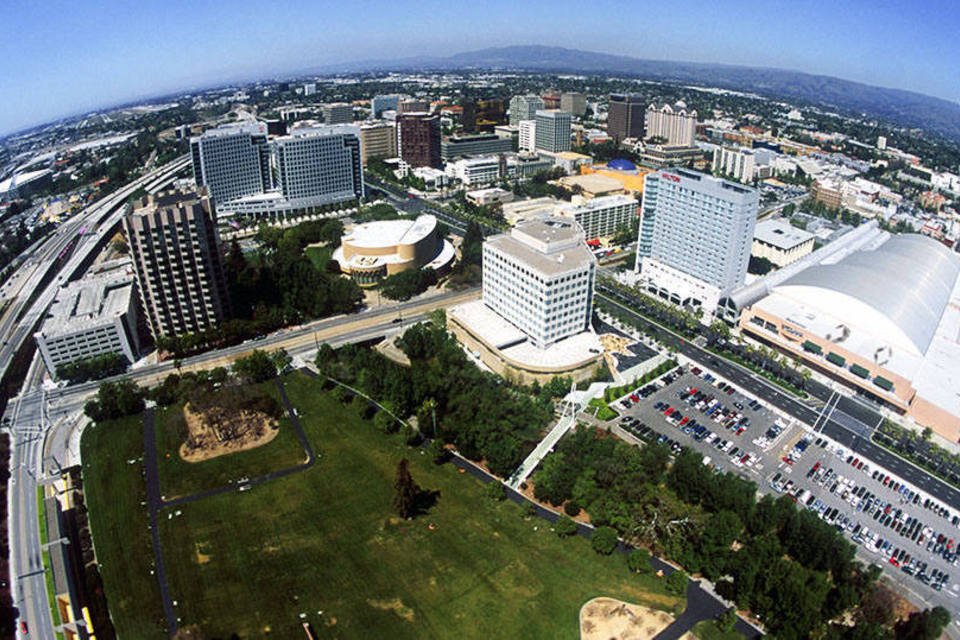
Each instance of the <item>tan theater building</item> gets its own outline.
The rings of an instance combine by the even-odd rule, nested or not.
[[[437,219],[432,215],[422,215],[414,220],[390,220],[369,222],[356,225],[349,229],[341,239],[341,246],[335,250],[332,257],[338,264],[342,272],[349,275],[361,286],[372,286],[378,284],[385,277],[411,269],[428,267],[441,272],[451,265],[456,254],[450,242],[440,237],[437,228]]]

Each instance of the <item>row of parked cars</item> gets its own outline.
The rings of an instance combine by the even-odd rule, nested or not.
[[[684,448],[680,443],[652,429],[644,423],[640,422],[637,418],[630,416],[621,418],[620,423],[621,427],[629,433],[637,438],[646,442],[656,442],[660,444],[664,444],[669,447],[674,455],[679,454]]]

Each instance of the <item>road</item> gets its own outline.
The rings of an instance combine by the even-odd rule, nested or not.
[[[169,183],[189,162],[189,156],[185,156],[147,174],[87,208],[63,224],[42,242],[34,246],[19,268],[18,281],[4,289],[4,300],[7,304],[0,319],[0,376],[6,373],[19,349],[33,339],[33,332],[39,320],[45,315],[61,284],[76,276],[123,214],[123,205],[132,193],[140,187],[152,192]],[[21,397],[8,404],[6,413],[12,440],[11,475],[8,497],[12,595],[22,621],[26,622],[32,638],[55,639],[47,596],[40,548],[37,500],[37,479],[43,470],[42,448],[47,427],[46,396],[38,384],[42,379],[42,369],[36,359],[24,380]]]
[[[869,435],[883,417],[854,399],[843,395],[836,399],[837,407],[826,420],[819,418],[819,407],[812,406],[739,365],[716,355],[654,323],[633,311],[629,306],[630,298],[602,284],[597,285],[597,296],[615,305],[628,314],[634,321],[650,330],[665,346],[711,368],[739,386],[762,397],[770,404],[807,425],[818,424],[822,433],[883,467],[932,496],[942,501],[956,512],[960,512],[960,491],[941,480],[870,441]],[[834,389],[810,379],[804,389],[812,396],[825,403],[834,395]]]

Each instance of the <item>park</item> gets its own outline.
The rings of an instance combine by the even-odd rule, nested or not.
[[[85,430],[82,445],[84,480],[97,554],[114,623],[120,637],[164,638],[167,624],[149,524],[145,466],[154,458],[162,498],[156,517],[168,592],[182,637],[204,638],[303,637],[303,622],[309,623],[319,637],[478,637],[578,638],[578,611],[591,599],[602,596],[675,614],[684,608],[683,598],[669,593],[665,581],[649,573],[632,573],[621,555],[595,554],[586,538],[557,536],[550,524],[509,501],[495,500],[481,482],[450,464],[436,464],[424,449],[409,445],[403,434],[388,434],[375,426],[374,407],[360,397],[346,398],[319,379],[297,371],[250,387],[250,391],[284,405],[278,433],[259,446],[188,463],[178,455],[184,433],[181,403],[148,411],[155,456],[145,456],[145,414],[100,423]],[[430,504],[409,519],[400,518],[393,507],[396,470],[404,458],[416,483],[434,496]]]

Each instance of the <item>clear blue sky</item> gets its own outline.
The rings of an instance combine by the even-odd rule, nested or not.
[[[344,61],[453,53],[485,47],[518,44],[556,45],[649,58],[770,66],[831,75],[877,85],[908,89],[960,102],[960,3],[947,1],[823,0],[760,1],[674,0],[641,3],[636,0],[487,0],[303,1],[234,0],[230,2],[130,0],[3,0],[0,4],[0,82],[4,103],[0,113],[0,133],[124,101],[195,86],[230,82]]]

